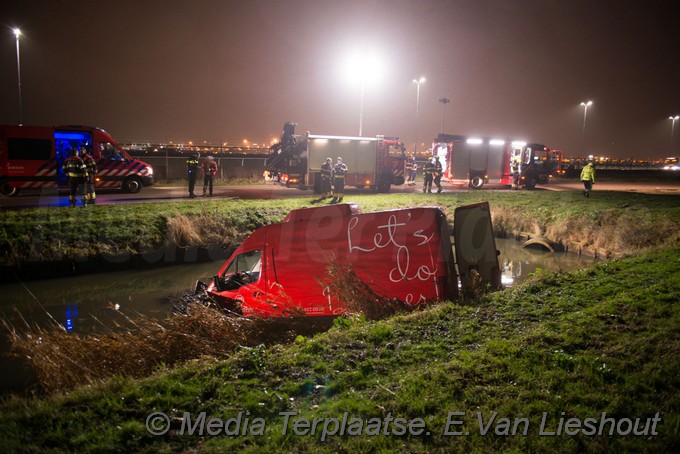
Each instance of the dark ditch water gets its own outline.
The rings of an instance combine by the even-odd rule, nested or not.
[[[0,285],[0,316],[19,329],[29,325],[49,326],[56,322],[75,333],[103,333],[118,324],[125,324],[126,316],[134,317],[138,314],[161,319],[170,314],[173,308],[169,298],[193,287],[197,279],[205,280],[217,272],[223,261],[183,265],[141,271],[133,270],[65,278]],[[504,286],[518,285],[538,268],[555,271],[581,269],[595,262],[591,257],[521,248],[521,243],[508,239],[496,239],[497,247],[501,254],[499,258],[503,271],[502,276]],[[8,356],[10,348],[6,333],[2,332],[0,339],[0,370],[4,371],[0,376],[0,394],[24,390],[32,381],[30,372],[22,359]]]

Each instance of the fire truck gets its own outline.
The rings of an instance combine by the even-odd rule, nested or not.
[[[327,278],[331,276],[330,267],[334,264],[350,268],[357,278],[378,296],[398,300],[410,305],[419,305],[438,300],[453,300],[474,292],[475,286],[501,288],[500,271],[488,202],[458,207],[454,210],[453,245],[451,239],[451,229],[444,212],[439,207],[422,207],[362,213],[357,204],[341,204],[292,210],[282,222],[261,227],[248,236],[208,283],[197,282],[196,292],[206,294],[222,309],[246,316],[265,317],[279,317],[302,314],[309,316],[336,316],[346,312],[344,305],[330,291]]]
[[[17,195],[21,189],[61,188],[68,186],[62,167],[63,163],[68,157],[71,149],[85,148],[96,161],[98,172],[95,179],[95,188],[99,189],[106,188],[121,189],[126,192],[135,193],[140,191],[142,187],[153,184],[153,168],[148,164],[129,156],[106,131],[100,128],[85,126],[28,126],[0,125],[0,193],[9,196]]]
[[[463,186],[479,189],[486,185],[512,185],[515,174],[512,168],[513,161],[518,162],[519,184],[531,190],[538,184],[546,184],[557,171],[561,160],[561,152],[550,148],[542,144],[522,142],[505,138],[476,137],[464,135],[439,134],[433,145],[433,155],[439,158],[442,163],[444,175],[452,185]]]
[[[362,189],[367,187],[380,192],[389,192],[391,185],[400,185],[404,183],[405,146],[399,139],[381,136],[371,137],[360,137],[306,134],[302,136],[295,134],[295,123],[285,122],[280,142],[271,148],[271,155],[267,168],[270,174],[276,175],[281,183],[302,188],[311,187],[319,194],[321,183],[321,166],[329,156],[335,162],[339,156],[348,167],[348,172],[345,178],[345,185]]]

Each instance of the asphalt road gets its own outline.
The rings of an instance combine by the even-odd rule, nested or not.
[[[174,201],[189,200],[186,187],[153,185],[142,189],[138,194],[129,194],[118,191],[101,191],[97,193],[97,204],[137,203]],[[302,190],[295,188],[289,188],[276,184],[221,186],[215,187],[213,199],[274,199],[305,196],[313,196],[312,190]],[[68,206],[68,196],[66,192],[57,193],[55,189],[39,191],[37,190],[21,192],[17,197],[8,197],[0,196],[0,208],[49,207]],[[655,194],[680,194],[680,181],[638,182],[597,182],[593,191],[616,191],[637,192]],[[572,180],[556,180],[547,185],[538,186],[536,190],[575,191],[583,190],[580,182]],[[421,191],[422,185],[420,183],[414,186],[401,185],[392,187],[390,193],[411,193]],[[459,191],[471,191],[466,188],[461,189],[450,187],[444,184],[444,192]],[[496,188],[488,186],[477,191],[500,190],[510,190],[506,187]],[[357,189],[347,188],[347,194],[358,193]],[[194,200],[207,200],[208,198],[199,197]]]

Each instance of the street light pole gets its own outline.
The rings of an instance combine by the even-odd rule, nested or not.
[[[676,120],[680,119],[680,115],[676,115],[674,116],[669,116],[668,119],[672,121],[671,131],[670,146],[671,154],[673,150],[673,144],[674,128],[674,124]]]
[[[363,125],[363,117],[364,101],[365,83],[365,79],[363,76],[361,82],[360,103],[360,111],[359,132],[359,137],[362,137]]]
[[[582,130],[581,151],[581,155],[583,155],[584,151],[585,136],[586,124],[586,120],[588,107],[592,105],[593,103],[592,101],[588,101],[586,102],[581,102],[580,105],[584,107],[583,125]]]
[[[450,99],[446,98],[441,98],[437,101],[443,104],[442,122],[441,129],[440,133],[443,134],[444,130],[445,115],[445,111],[446,105],[447,104],[450,102]]]
[[[21,82],[20,59],[20,50],[19,39],[21,32],[19,28],[15,28],[13,31],[15,35],[16,39],[16,47],[17,65],[18,83],[19,105],[19,125],[23,124],[23,118],[22,97]]]
[[[416,108],[415,115],[415,123],[414,144],[414,156],[417,152],[417,139],[418,125],[419,103],[420,89],[420,85],[425,82],[425,78],[421,77],[419,80],[414,79],[413,81],[417,86]]]

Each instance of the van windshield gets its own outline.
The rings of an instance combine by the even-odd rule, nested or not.
[[[222,277],[227,284],[228,289],[232,290],[246,284],[255,282],[259,280],[261,269],[261,250],[255,250],[246,252],[240,254],[233,259],[225,271]]]

